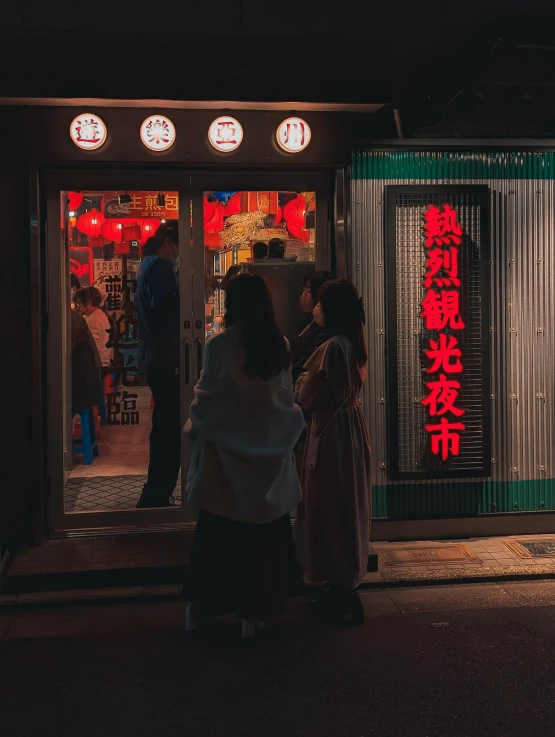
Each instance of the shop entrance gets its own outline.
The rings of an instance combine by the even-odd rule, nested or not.
[[[242,270],[261,274],[271,288],[279,324],[288,339],[294,339],[304,318],[298,303],[304,280],[313,270],[331,267],[330,180],[326,175],[276,174],[187,174],[176,172],[126,172],[58,172],[47,176],[48,427],[50,496],[48,513],[50,532],[151,529],[193,523],[183,498],[190,451],[187,437],[166,436],[163,457],[166,483],[171,476],[169,500],[136,508],[147,479],[150,452],[149,439],[156,402],[148,374],[148,333],[141,321],[137,276],[143,260],[161,226],[177,234],[178,257],[171,263],[172,252],[164,251],[166,276],[173,268],[178,286],[166,338],[179,346],[175,383],[183,425],[202,366],[206,339],[223,329],[226,283]],[[96,368],[100,373],[96,389],[91,390]],[[166,350],[159,341],[156,350]]]

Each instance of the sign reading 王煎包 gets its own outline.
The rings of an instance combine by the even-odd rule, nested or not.
[[[386,187],[388,326],[387,332],[389,476],[393,479],[416,479],[490,476],[491,471],[489,364],[489,194],[486,186],[390,186]]]

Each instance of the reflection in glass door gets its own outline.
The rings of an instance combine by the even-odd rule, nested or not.
[[[55,244],[49,242],[51,292],[60,284],[60,293],[50,297],[50,315],[58,314],[58,325],[50,325],[50,404],[53,466],[64,466],[61,474],[54,468],[51,476],[64,486],[56,518],[108,512],[121,522],[131,510],[135,519],[151,509],[182,510],[181,473],[181,450],[187,463],[188,447],[181,434],[181,415],[191,401],[192,383],[189,363],[190,329],[190,284],[186,283],[186,295],[180,293],[178,260],[180,207],[178,191],[91,189],[59,192],[60,230],[58,253],[51,255]],[[136,510],[149,474],[149,461],[157,468],[151,470],[150,496],[140,510]],[[152,446],[149,439],[156,411],[161,419],[162,430]],[[169,385],[174,386],[176,412],[167,423]],[[163,364],[161,381],[154,382],[151,369],[154,362],[158,378]],[[150,268],[141,292],[141,269]],[[180,320],[180,308],[186,306],[187,320]],[[60,526],[87,526],[81,522],[67,522]],[[161,242],[156,236],[162,226],[165,235]],[[190,258],[186,248],[180,261]],[[52,279],[59,269],[60,280]]]
[[[316,269],[316,193],[312,191],[219,191],[203,191],[203,234],[205,281],[205,326],[207,339],[222,330],[226,285],[234,275],[245,272],[261,274],[268,285],[273,298],[277,321],[286,337],[292,341],[311,317],[302,313],[299,303],[304,281]]]

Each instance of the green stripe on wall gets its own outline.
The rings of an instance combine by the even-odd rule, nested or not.
[[[519,179],[550,180],[555,179],[555,154],[551,152],[464,152],[442,151],[425,152],[403,151],[370,151],[353,153],[352,179],[417,179],[424,180],[447,179],[467,180],[482,179]]]
[[[373,518],[404,519],[424,519],[448,517],[473,516],[479,514],[555,510],[555,479],[537,479],[539,480],[467,482],[421,485],[413,484],[373,486]]]

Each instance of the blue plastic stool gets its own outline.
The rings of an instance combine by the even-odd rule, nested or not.
[[[93,462],[93,456],[99,456],[94,421],[92,410],[90,407],[78,413],[80,417],[81,423],[81,441],[77,440],[73,440],[73,453],[82,453],[84,458],[84,465],[91,465]]]

